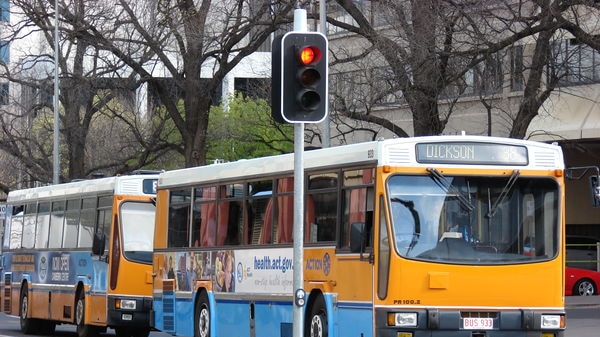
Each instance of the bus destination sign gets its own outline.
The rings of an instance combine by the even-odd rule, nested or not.
[[[489,143],[461,142],[448,142],[444,143],[420,143],[416,145],[416,160],[420,163],[470,164],[474,165],[481,164],[513,165],[524,166],[528,165],[528,155],[527,148],[523,146]]]

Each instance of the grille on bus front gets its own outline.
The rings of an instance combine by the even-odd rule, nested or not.
[[[475,312],[461,311],[461,318],[497,318],[499,313],[495,312]]]
[[[9,313],[11,309],[11,296],[12,278],[12,274],[8,273],[6,273],[4,277],[3,288],[3,310],[5,313]]]

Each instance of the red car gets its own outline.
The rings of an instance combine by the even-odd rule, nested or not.
[[[565,295],[589,296],[598,294],[598,288],[600,285],[600,273],[592,270],[583,269],[566,267],[565,282]]]

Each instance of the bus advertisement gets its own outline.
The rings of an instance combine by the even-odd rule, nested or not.
[[[157,174],[143,175],[139,174],[80,181],[13,191],[8,194],[7,203],[12,214],[7,218],[2,246],[2,311],[11,315],[19,315],[21,331],[28,334],[52,334],[57,324],[76,324],[78,337],[94,337],[109,327],[115,329],[117,336],[147,337],[150,331],[150,314],[152,302],[151,269]]]
[[[304,152],[304,236],[303,287],[307,294],[302,324],[305,336],[416,337],[433,336],[456,337],[532,336],[549,337],[563,336],[565,327],[564,292],[564,162],[560,146],[522,140],[467,135],[420,137],[377,141]],[[160,174],[158,183],[153,266],[153,312],[155,329],[177,336],[211,337],[292,337],[293,317],[293,154],[289,154],[171,171]]]

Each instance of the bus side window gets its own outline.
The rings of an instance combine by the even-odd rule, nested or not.
[[[261,244],[276,243],[288,243],[292,242],[293,219],[293,205],[294,201],[293,194],[293,177],[286,177],[277,180],[277,187],[275,196],[269,200],[264,213],[264,220],[261,231],[259,240]]]
[[[294,208],[294,199],[293,195],[294,187],[294,177],[287,177],[278,180],[277,189],[278,194],[276,198],[277,201],[275,223],[274,221],[276,237],[276,243],[292,243],[293,226],[294,218],[293,212]]]
[[[65,215],[65,223],[63,239],[62,246],[64,248],[75,248],[77,244],[79,216],[80,216],[81,199],[68,199],[67,202],[67,209]]]
[[[48,247],[48,242],[50,223],[50,202],[40,202],[38,206],[39,207],[37,216],[37,220],[35,242],[34,247],[43,249]]]
[[[65,205],[65,200],[55,201],[52,204],[52,209],[50,221],[49,238],[49,243],[48,248],[60,248],[62,241],[63,233]]]
[[[13,214],[11,220],[10,226],[9,245],[9,249],[17,249],[21,248],[23,218],[25,205],[13,206]]]
[[[249,217],[248,222],[248,242],[253,245],[267,243],[264,237],[263,228],[266,221],[267,214],[271,213],[268,208],[272,207],[273,184],[273,180],[265,180],[261,181],[256,181],[248,183],[248,205],[249,209],[247,213]]]
[[[36,227],[36,223],[37,203],[31,203],[26,205],[25,212],[23,219],[23,233],[21,247],[24,248],[34,248],[35,233]]]
[[[220,191],[218,206],[219,207],[218,212],[217,245],[238,245],[240,242],[240,235],[239,234],[243,224],[241,201],[234,199],[241,197],[242,191],[240,184],[233,184],[229,185],[224,185],[219,187]],[[235,193],[239,194],[237,197]]]
[[[243,212],[243,208],[241,202],[235,201],[229,202],[228,213],[229,213],[228,217],[227,230],[224,243],[226,245],[240,245],[240,230],[244,225],[244,217],[242,216]]]
[[[306,207],[307,235],[305,235],[306,242],[312,242],[335,241],[336,237],[336,227],[338,223],[338,218],[337,214],[338,206],[338,172],[315,174],[309,177],[308,189],[309,195],[306,201]]]
[[[342,191],[342,207],[343,217],[342,221],[343,225],[340,235],[340,244],[341,248],[350,248],[350,237],[351,227],[353,223],[360,222],[365,223],[365,228],[371,230],[372,224],[374,205],[374,189],[373,185],[374,179],[373,177],[374,169],[364,169],[362,170],[349,170],[344,172],[344,185]],[[370,246],[370,240],[366,242]]]
[[[181,190],[171,191],[169,198],[169,205],[167,243],[168,247],[188,247],[189,221],[191,202],[191,189]]]
[[[80,225],[79,232],[78,243],[77,247],[82,248],[91,248],[93,241],[93,237],[96,226],[96,219],[97,200],[94,196],[93,198],[84,198],[82,201],[82,208],[80,216]]]

